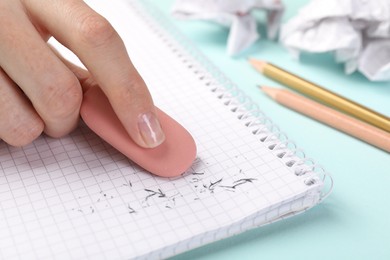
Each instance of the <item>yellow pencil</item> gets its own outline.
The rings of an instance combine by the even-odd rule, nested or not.
[[[266,76],[275,80],[301,93],[317,100],[325,104],[333,107],[339,110],[384,130],[390,133],[390,118],[370,109],[326,89],[304,79],[290,73],[276,66],[261,60],[249,59],[250,64],[257,70]]]
[[[359,139],[379,148],[390,153],[390,133],[387,132],[342,113],[300,95],[290,92],[292,91],[278,89],[267,87],[261,87],[262,90],[273,99],[279,103],[300,113],[310,117]]]

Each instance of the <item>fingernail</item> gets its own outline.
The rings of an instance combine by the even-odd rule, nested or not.
[[[165,140],[165,136],[163,132],[160,124],[155,114],[151,112],[147,112],[149,113],[142,114],[139,116],[138,123],[139,130],[144,142],[148,148],[153,148],[159,145]]]

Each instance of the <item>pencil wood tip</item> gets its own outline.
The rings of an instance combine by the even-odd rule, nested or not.
[[[260,89],[269,96],[274,99],[275,99],[278,92],[278,89],[266,86],[259,86]]]
[[[253,58],[248,58],[248,62],[257,70],[262,73],[263,73],[265,65],[268,64],[264,61]]]

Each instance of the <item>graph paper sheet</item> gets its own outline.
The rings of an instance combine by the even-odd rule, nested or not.
[[[180,252],[247,229],[250,225],[266,223],[288,213],[315,203],[318,198],[308,195],[319,192],[320,184],[308,187],[300,176],[296,176],[291,169],[269,150],[225,104],[221,102],[192,69],[192,61],[183,61],[177,51],[167,46],[166,40],[169,34],[157,31],[150,21],[143,18],[144,14],[124,1],[89,1],[92,5],[109,19],[123,37],[131,57],[150,89],[156,104],[188,129],[196,141],[198,149],[197,159],[189,170],[178,178],[167,179],[156,177],[144,171],[99,138],[81,122],[79,128],[64,138],[56,139],[42,136],[31,144],[17,149],[0,142],[0,258],[44,259],[65,258],[89,259],[151,257],[157,258],[166,257]]]

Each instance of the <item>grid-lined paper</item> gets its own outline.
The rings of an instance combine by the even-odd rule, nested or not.
[[[99,138],[81,122],[79,128],[68,136],[61,139],[54,139],[43,136],[30,145],[22,148],[13,148],[0,142],[0,258],[44,259],[49,258],[81,258],[98,259],[131,258],[143,256],[165,257],[246,229],[252,225],[270,222],[285,214],[305,207],[316,202],[313,196],[305,196],[318,191],[318,185],[306,186],[302,177],[297,176],[256,137],[209,89],[192,67],[195,61],[179,59],[180,54],[168,47],[166,42],[169,37],[163,30],[159,32],[141,17],[143,14],[123,1],[88,1],[107,17],[117,29],[125,41],[132,60],[149,86],[156,104],[183,125],[193,135],[198,147],[197,159],[192,166],[183,176],[172,179],[159,178],[145,172]]]

